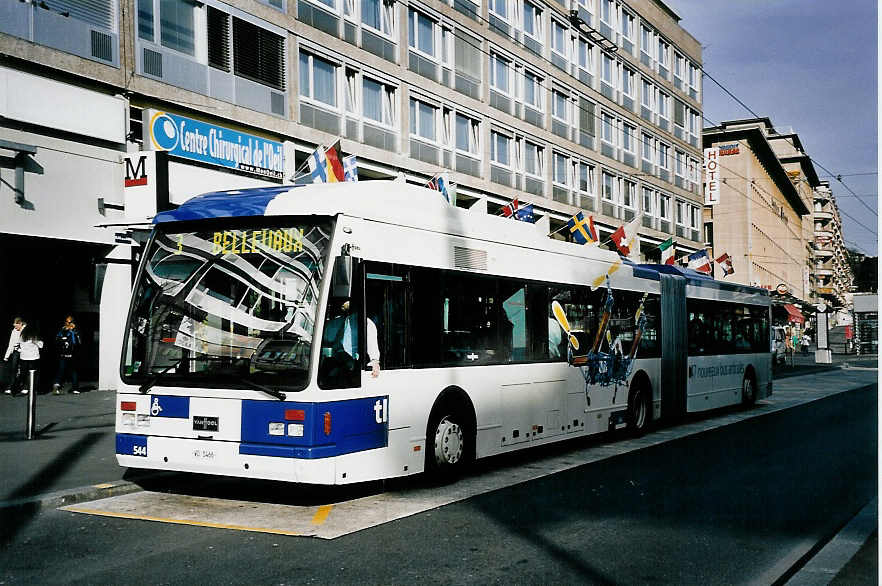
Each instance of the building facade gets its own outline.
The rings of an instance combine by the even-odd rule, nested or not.
[[[812,247],[813,255],[812,278],[817,300],[837,309],[848,308],[848,297],[854,277],[848,258],[848,251],[843,240],[841,216],[828,182],[822,180],[814,193],[814,202],[812,218],[813,238]]]
[[[660,0],[449,0],[228,0],[97,0],[0,3],[0,240],[22,253],[4,257],[0,279],[23,274],[40,286],[0,296],[0,318],[24,313],[44,321],[48,333],[63,311],[86,314],[101,386],[115,381],[132,262],[138,252],[121,233],[161,208],[178,204],[200,192],[291,181],[316,146],[340,141],[344,153],[357,155],[361,179],[401,176],[417,184],[445,171],[458,186],[457,205],[493,215],[512,199],[534,204],[535,215],[554,237],[567,239],[566,220],[580,209],[592,214],[604,240],[622,223],[640,217],[641,256],[646,260],[659,259],[658,244],[672,237],[680,255],[701,248],[702,179],[701,174],[701,45],[679,25],[679,17]],[[67,273],[43,276],[49,261]]]

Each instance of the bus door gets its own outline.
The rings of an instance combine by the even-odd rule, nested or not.
[[[661,367],[661,416],[666,418],[679,416],[686,413],[687,361],[687,344],[686,315],[685,278],[678,275],[660,274],[662,338]]]

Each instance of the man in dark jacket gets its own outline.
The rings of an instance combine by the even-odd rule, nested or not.
[[[77,367],[77,355],[81,342],[80,336],[75,324],[73,316],[67,316],[63,325],[55,339],[59,354],[59,365],[52,392],[57,395],[62,393],[62,386],[65,381],[65,375],[69,374],[72,385],[72,394],[80,394]]]

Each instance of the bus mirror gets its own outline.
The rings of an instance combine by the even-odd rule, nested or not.
[[[351,297],[352,287],[352,279],[353,269],[352,256],[346,255],[344,256],[338,256],[335,261],[332,274],[331,289],[330,294],[332,298],[342,299]]]
[[[568,363],[572,366],[581,366],[587,364],[587,358],[591,345],[592,341],[589,337],[588,333],[580,330],[571,330],[569,334],[568,351]]]

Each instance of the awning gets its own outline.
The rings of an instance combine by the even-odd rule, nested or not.
[[[805,322],[805,318],[799,309],[792,304],[785,304],[784,307],[787,312],[789,317],[788,321],[797,323],[802,324]]]

